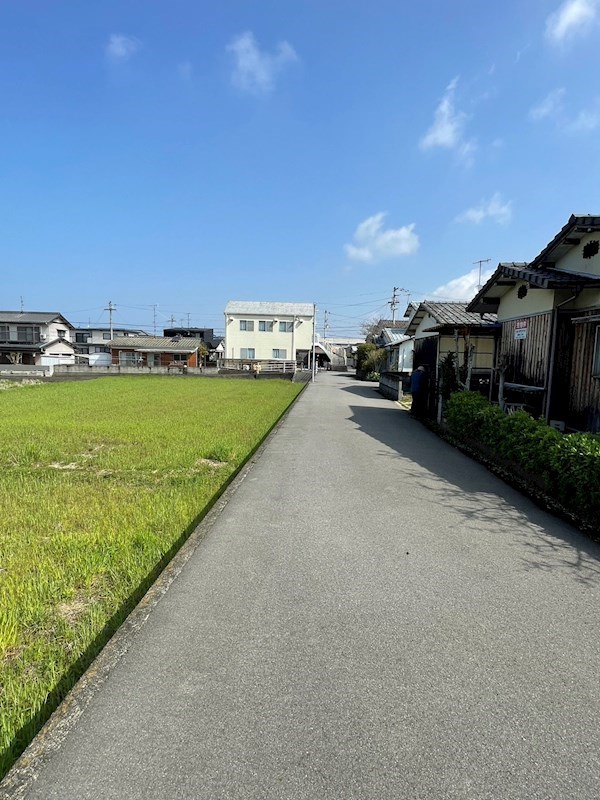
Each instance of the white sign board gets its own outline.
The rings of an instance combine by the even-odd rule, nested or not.
[[[514,336],[515,340],[523,340],[527,338],[528,322],[527,318],[524,320],[517,320],[515,324],[515,334]]]

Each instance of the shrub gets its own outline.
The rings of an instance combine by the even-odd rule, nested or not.
[[[447,407],[447,420],[450,431],[461,441],[481,451],[485,449],[487,455],[505,466],[516,465],[534,483],[571,510],[594,515],[600,514],[600,440],[592,434],[580,433],[564,435],[550,427],[542,420],[536,420],[521,410],[510,416],[504,414],[499,407],[491,404],[480,394],[473,392],[456,392],[450,397]]]

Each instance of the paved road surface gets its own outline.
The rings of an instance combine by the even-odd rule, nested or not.
[[[430,800],[452,799],[595,800],[600,796],[599,548],[561,522],[553,519],[477,465],[442,442],[369,386],[339,374],[321,374],[302,396],[211,529],[58,751],[48,758],[24,796],[31,800],[179,798],[205,800]]]

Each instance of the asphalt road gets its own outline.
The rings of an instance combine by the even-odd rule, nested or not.
[[[19,797],[53,799],[344,800],[512,800],[596,800],[600,795],[600,549],[566,524],[549,516],[472,461],[444,443],[369,386],[339,374],[320,374],[285,419],[216,521],[60,746],[52,749]]]

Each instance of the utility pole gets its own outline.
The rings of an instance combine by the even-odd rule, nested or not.
[[[157,304],[153,304],[153,335],[156,336],[156,314]]]
[[[111,341],[113,337],[113,328],[112,317],[113,311],[117,310],[116,309],[116,305],[115,307],[109,299],[108,307],[104,309],[104,310],[109,312],[109,317],[110,335]]]
[[[22,314],[24,310],[23,298],[24,297],[20,296],[20,310]]]
[[[170,326],[173,327],[175,326],[175,322],[176,322],[174,315],[171,315],[170,320]]]
[[[392,316],[392,322],[394,325],[396,314],[396,309],[398,305],[398,301],[397,292],[401,292],[408,295],[407,290],[399,287],[393,287],[393,293],[392,300],[388,302],[391,308]]]
[[[477,290],[479,291],[482,287],[481,280],[481,274],[482,264],[490,262],[492,260],[489,258],[485,259],[482,259],[474,261],[473,263],[479,265],[479,273]]]
[[[328,317],[328,312],[326,309],[324,312],[323,333],[323,338],[325,342],[327,337],[327,332],[329,328]]]
[[[188,330],[190,327],[190,314],[188,311],[187,316],[187,324]]]
[[[313,304],[313,321],[312,344],[312,354],[311,377],[311,382],[315,382],[316,368],[316,304]]]

